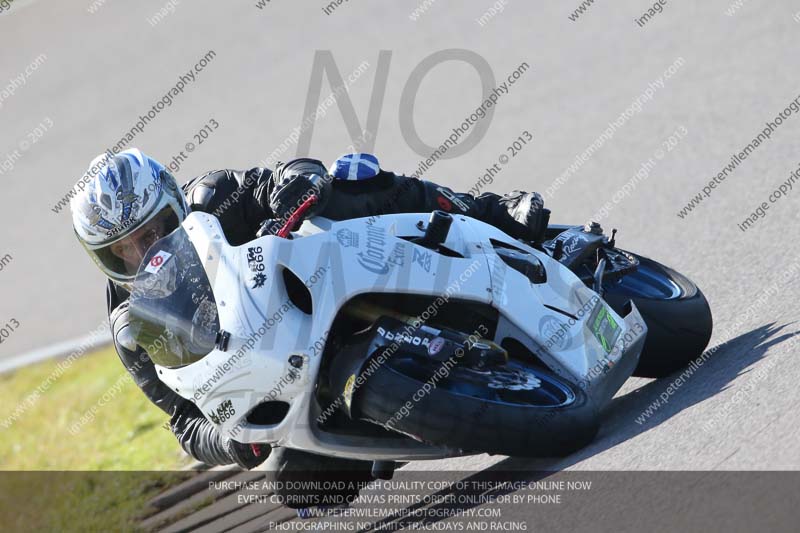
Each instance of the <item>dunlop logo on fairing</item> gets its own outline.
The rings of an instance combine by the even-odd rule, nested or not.
[[[388,331],[382,327],[378,327],[377,331],[379,335],[388,341],[392,341],[398,343],[405,343],[417,346],[429,347],[430,342],[430,338],[408,334],[410,333]]]

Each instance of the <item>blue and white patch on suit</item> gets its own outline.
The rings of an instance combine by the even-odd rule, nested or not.
[[[331,165],[330,173],[335,179],[344,180],[361,180],[373,178],[379,173],[380,169],[378,160],[374,155],[365,153],[354,153],[341,156]]]

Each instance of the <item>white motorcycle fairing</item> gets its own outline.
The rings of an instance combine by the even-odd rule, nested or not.
[[[352,298],[365,293],[413,294],[473,301],[492,306],[500,312],[494,342],[511,337],[523,343],[555,373],[583,388],[599,408],[605,406],[636,367],[647,329],[635,305],[624,318],[616,314],[595,292],[585,286],[572,272],[551,257],[512,238],[492,226],[468,217],[455,216],[443,246],[456,253],[444,255],[409,241],[408,237],[421,237],[428,214],[399,214],[334,222],[320,217],[305,222],[290,240],[268,235],[237,247],[228,244],[216,217],[196,211],[188,216],[181,226],[196,252],[212,288],[221,332],[215,347],[202,359],[173,369],[157,365],[159,378],[181,396],[194,402],[224,435],[244,443],[263,442],[331,456],[372,460],[403,460],[447,457],[461,452],[421,443],[398,433],[396,439],[332,433],[321,429],[317,421],[326,406],[319,406],[315,394],[326,337],[337,314]],[[529,253],[544,266],[546,283],[535,283],[503,261],[496,251],[498,246],[510,246]],[[255,423],[246,419],[262,402],[284,402],[288,409],[273,421]],[[614,344],[603,347],[606,337],[597,329],[612,324]],[[159,254],[159,240],[148,253],[148,258]],[[299,285],[306,287],[311,300],[303,297]]]

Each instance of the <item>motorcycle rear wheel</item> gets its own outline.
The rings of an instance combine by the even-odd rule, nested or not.
[[[712,335],[713,323],[710,307],[703,293],[691,280],[674,270],[648,258],[632,254],[640,261],[637,271],[624,276],[618,281],[604,286],[606,291],[603,297],[617,313],[622,313],[626,303],[631,299],[640,312],[648,328],[648,332],[638,365],[633,374],[638,377],[659,378],[667,376],[683,368],[702,355]]]

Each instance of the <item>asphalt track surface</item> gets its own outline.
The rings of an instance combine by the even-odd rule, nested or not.
[[[547,200],[555,223],[583,222],[618,194],[603,226],[619,228],[619,245],[673,266],[693,279],[704,291],[715,314],[714,355],[642,424],[635,421],[672,381],[630,380],[608,411],[600,436],[592,446],[563,460],[525,462],[525,467],[592,469],[797,469],[800,465],[797,347],[800,252],[797,246],[799,183],[745,232],[738,227],[799,165],[800,118],[794,112],[683,219],[677,213],[800,94],[798,5],[789,1],[747,2],[730,17],[728,0],[668,4],[641,28],[634,20],[648,9],[648,2],[594,2],[575,22],[568,18],[579,2],[506,2],[502,12],[478,24],[493,3],[437,1],[429,3],[345,2],[326,15],[321,3],[272,0],[259,9],[255,0],[178,2],[173,12],[153,26],[150,22],[165,2],[106,0],[91,14],[88,1],[18,0],[0,16],[0,91],[42,53],[46,59],[0,107],[0,163],[42,122],[53,123],[0,177],[2,197],[0,256],[14,257],[0,272],[0,324],[15,318],[21,325],[0,347],[2,359],[50,343],[85,335],[104,320],[103,279],[75,241],[67,213],[51,211],[96,155],[115,143],[210,49],[217,56],[131,143],[168,164],[211,118],[221,124],[175,173],[181,182],[210,169],[253,167],[273,152],[302,120],[316,50],[330,51],[344,77],[366,61],[370,67],[348,87],[355,111],[364,126],[381,49],[392,53],[374,146],[384,168],[411,174],[422,157],[411,148],[400,129],[401,95],[412,71],[429,55],[447,49],[468,49],[485,59],[499,83],[524,62],[531,66],[498,102],[484,138],[463,156],[437,161],[424,177],[467,191],[525,130],[535,136],[484,190],[545,190],[650,87],[652,96],[626,118]],[[437,146],[481,103],[481,82],[474,66],[454,59],[437,65],[424,78],[416,95],[413,120],[420,138]],[[309,152],[327,163],[345,151],[352,139],[335,104],[315,124]],[[501,459],[481,456],[415,465],[425,469],[481,469]],[[618,193],[651,157],[657,162],[623,199]],[[415,22],[410,16],[415,7],[429,5]],[[332,90],[326,79],[320,95],[323,101]],[[281,157],[296,155],[294,144]]]

